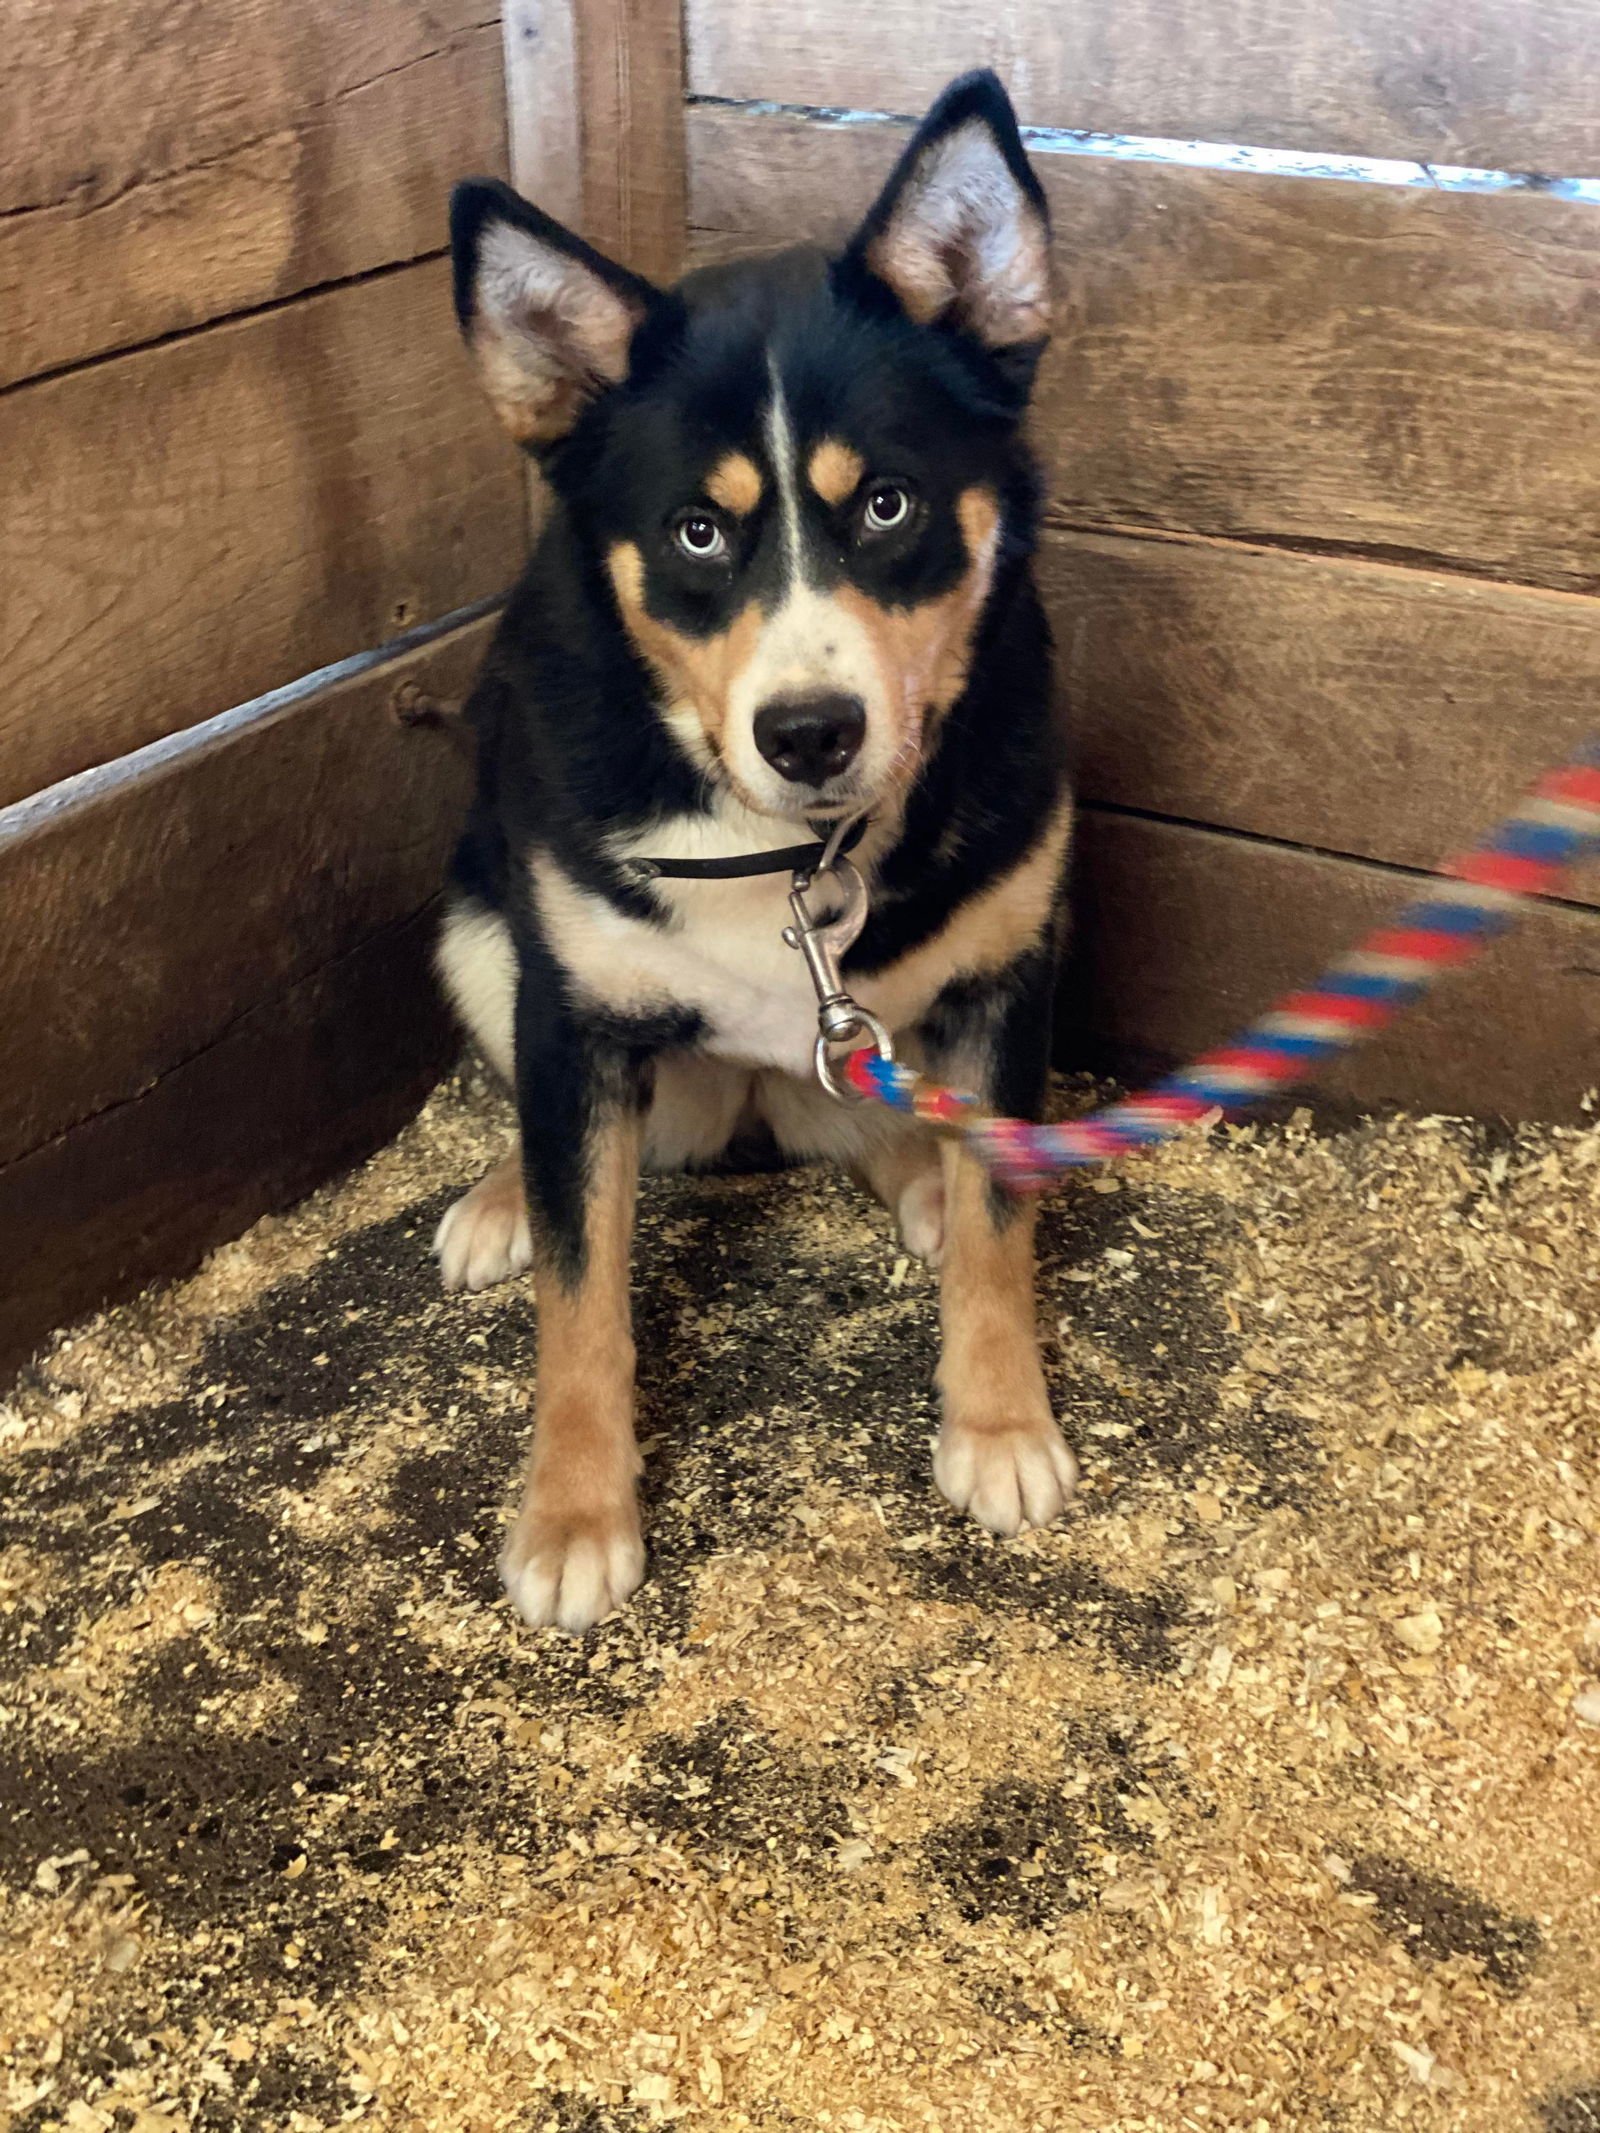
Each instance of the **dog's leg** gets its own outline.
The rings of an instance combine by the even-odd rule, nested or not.
[[[855,1179],[893,1214],[900,1239],[907,1251],[936,1267],[941,1263],[945,1230],[945,1185],[938,1146],[928,1134],[910,1130],[884,1145],[874,1147],[851,1166]]]
[[[645,1561],[635,1489],[640,1463],[633,1430],[634,1356],[629,1304],[629,1258],[650,1072],[647,1051],[579,1024],[567,1002],[565,985],[535,939],[524,946],[516,1019],[516,1075],[538,1320],[534,1440],[523,1500],[508,1535],[500,1564],[508,1592],[527,1621],[582,1631],[623,1603],[642,1581]]]
[[[540,1149],[530,1148],[529,1181],[539,1216],[533,1228],[538,1347],[534,1442],[523,1499],[502,1552],[502,1572],[508,1592],[526,1620],[581,1632],[623,1603],[644,1575],[644,1554],[635,1489],[640,1462],[633,1431],[634,1355],[629,1306],[629,1261],[642,1125],[637,1108],[615,1104],[585,1135],[577,1240],[542,1186]]]
[[[769,1070],[757,1076],[752,1100],[757,1114],[769,1125],[782,1151],[803,1160],[821,1156],[842,1163],[854,1181],[892,1212],[905,1249],[937,1266],[943,1239],[943,1181],[935,1139],[921,1127],[882,1112],[874,1116],[862,1108],[842,1109],[812,1081]]]
[[[460,899],[447,912],[436,953],[437,967],[460,1017],[494,1071],[509,1085],[514,1081],[513,1018],[516,993],[516,953],[505,917],[470,899]],[[447,1291],[477,1291],[525,1272],[533,1259],[519,1153],[513,1153],[447,1210],[435,1234],[433,1246]]]
[[[447,1210],[438,1227],[433,1245],[446,1290],[478,1291],[522,1273],[532,1264],[533,1252],[522,1173],[520,1149],[492,1168],[479,1183]]]
[[[532,1264],[533,1252],[520,1152],[512,1153],[447,1210],[436,1231],[433,1247],[447,1291],[478,1291],[521,1274]],[[727,1148],[748,1093],[749,1073],[711,1058],[666,1057],[659,1064],[645,1130],[644,1167],[672,1171],[713,1160]],[[926,1254],[923,1245],[911,1240],[904,1208],[899,1219],[910,1249]]]
[[[459,1017],[496,1074],[510,1087],[514,1082],[513,1020],[517,989],[517,956],[509,925],[504,914],[466,894],[454,895],[445,915],[435,953],[436,968]]]
[[[943,1420],[935,1457],[935,1479],[947,1499],[999,1534],[1048,1523],[1061,1512],[1077,1481],[1077,1464],[1055,1425],[1039,1356],[1034,1293],[1034,1208],[1001,1196],[965,1147],[944,1143],[941,1148],[944,1172],[944,1241],[941,1275],[942,1352],[939,1373]],[[930,1068],[975,1086],[1000,1109],[1037,1119],[1043,1113],[1055,958],[1040,951],[1025,959],[998,985],[992,998],[944,1019],[930,1051]]]
[[[943,1495],[996,1533],[1015,1534],[1024,1523],[1040,1527],[1056,1518],[1076,1485],[1077,1467],[1054,1422],[1039,1356],[1035,1318],[1032,1208],[1000,1209],[986,1175],[966,1149],[946,1146],[944,1154],[946,1200],[941,1302],[942,1348],[939,1377],[943,1411],[934,1472]]]

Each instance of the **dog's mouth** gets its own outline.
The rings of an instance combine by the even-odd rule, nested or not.
[[[863,792],[855,779],[834,780],[822,788],[789,787],[781,796],[773,792],[755,790],[731,769],[719,753],[712,768],[712,779],[750,812],[773,819],[799,825],[832,824],[868,810],[873,804],[872,796]]]
[[[827,827],[866,813],[875,813],[899,798],[915,779],[921,765],[920,749],[909,740],[896,753],[885,775],[867,779],[853,771],[817,785],[786,783],[778,790],[776,781],[755,783],[739,775],[720,750],[715,750],[709,770],[712,780],[752,813],[801,826]]]
[[[869,715],[860,744],[845,766],[832,775],[809,776],[782,769],[754,745],[730,745],[730,726],[714,737],[708,734],[707,768],[713,778],[751,811],[778,820],[824,825],[900,804],[922,771],[928,725],[925,715],[900,720],[880,711]]]

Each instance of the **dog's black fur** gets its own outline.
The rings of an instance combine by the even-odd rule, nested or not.
[[[870,855],[871,916],[844,969],[858,986],[937,946],[959,917],[1031,858],[1062,813],[1067,780],[1046,623],[1031,575],[1039,484],[1020,430],[1041,340],[1003,341],[975,329],[961,301],[921,319],[882,266],[907,197],[944,143],[977,141],[991,192],[1008,172],[1025,235],[1045,230],[1045,207],[1000,84],[985,74],[956,83],[930,115],[852,243],[834,259],[808,250],[698,271],[664,292],[611,263],[497,182],[458,187],[452,213],[457,307],[464,333],[482,351],[486,296],[505,302],[491,250],[529,247],[529,327],[560,374],[556,415],[543,414],[551,384],[541,369],[514,416],[553,490],[554,508],[500,625],[468,712],[479,742],[479,785],[452,874],[456,918],[499,921],[515,954],[514,1067],[533,1251],[545,1277],[577,1292],[588,1275],[595,1134],[618,1109],[648,1108],[658,1059],[692,1057],[715,1037],[704,1001],[598,995],[552,932],[535,880],[556,881],[665,944],[682,928],[677,907],[629,862],[661,822],[711,820],[725,801],[739,738],[707,712],[704,746],[666,716],[660,643],[693,674],[780,604],[803,551],[809,596],[888,630],[944,610],[972,580],[974,524],[993,524],[990,562],[954,699],[931,711],[916,763],[885,808],[892,827]],[[958,956],[905,1034],[933,1066],[960,1058],[1002,1110],[1037,1117],[1043,1099],[1062,903],[1057,865],[1042,919],[971,969]],[[778,389],[796,467],[828,440],[842,441],[866,482],[838,500],[758,466],[766,407]],[[729,459],[762,477],[759,501],[739,512],[707,501]],[[790,820],[849,811],[848,784],[793,793]],[[910,501],[905,522],[880,535],[862,512],[897,492]],[[562,307],[612,335],[600,360],[573,340]],[[685,512],[723,552],[710,560],[684,547]]]

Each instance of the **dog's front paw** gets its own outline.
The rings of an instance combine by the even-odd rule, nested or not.
[[[525,1272],[533,1260],[532,1241],[519,1164],[513,1159],[496,1167],[446,1212],[436,1232],[432,1249],[440,1262],[444,1287],[449,1291],[467,1290],[475,1292]]]
[[[1078,1464],[1053,1423],[1047,1420],[1032,1424],[978,1423],[949,1420],[942,1429],[935,1454],[934,1473],[937,1486],[955,1508],[966,1511],[996,1535],[1014,1535],[1026,1525],[1038,1528],[1049,1524],[1060,1514],[1077,1486]]]
[[[640,1585],[645,1573],[645,1555],[636,1502],[631,1492],[622,1500],[582,1508],[548,1505],[535,1485],[528,1492],[509,1533],[501,1558],[501,1573],[508,1594],[524,1620],[534,1627],[557,1626],[571,1633],[583,1632],[624,1604]]]

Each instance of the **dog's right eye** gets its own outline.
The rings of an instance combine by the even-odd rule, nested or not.
[[[727,552],[726,538],[716,521],[703,513],[688,512],[678,518],[673,527],[673,536],[681,552],[695,562],[720,560]]]

